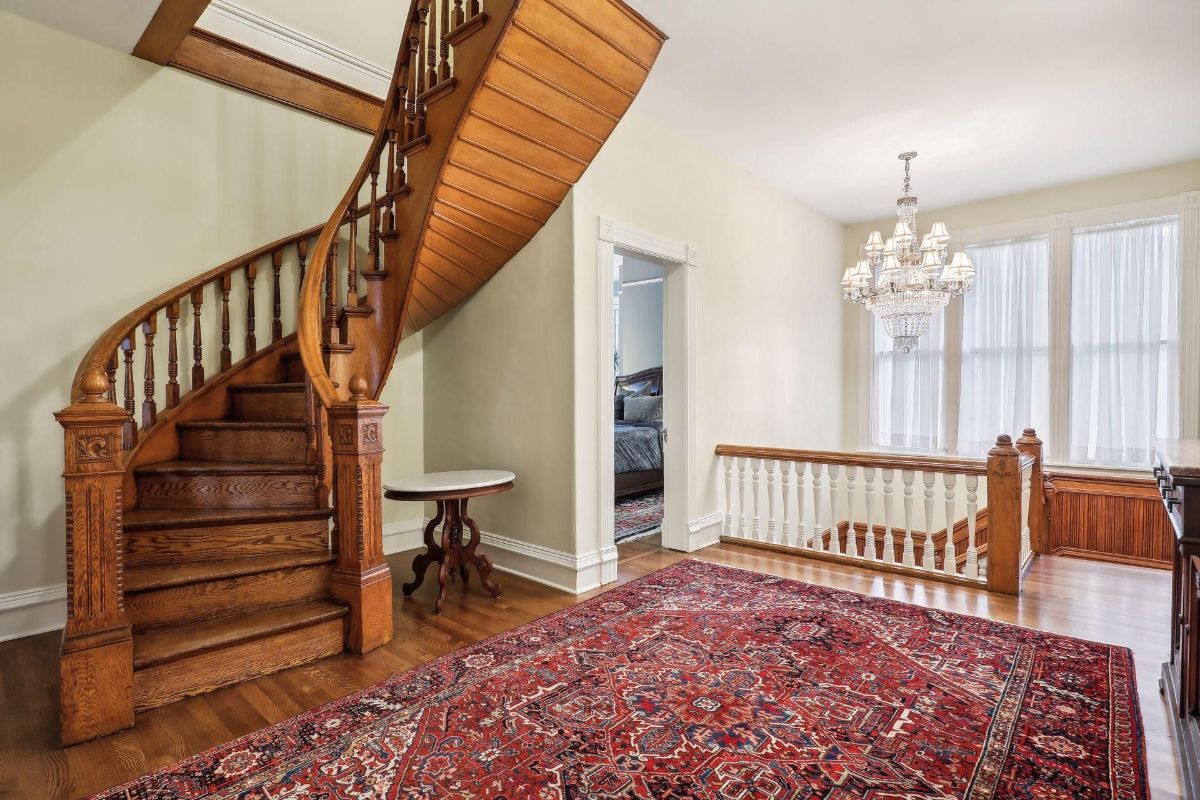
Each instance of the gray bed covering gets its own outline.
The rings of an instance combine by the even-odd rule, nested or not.
[[[662,422],[631,423],[617,422],[614,426],[614,470],[615,474],[663,468]]]

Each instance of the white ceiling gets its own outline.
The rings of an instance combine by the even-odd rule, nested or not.
[[[1194,0],[759,0],[630,0],[632,5],[671,35],[636,107],[844,223],[890,216],[902,182],[898,152],[917,149],[912,189],[930,209],[1200,157],[1200,2]],[[214,0],[198,25],[308,69],[379,95],[385,94],[407,5],[406,0],[356,0],[351,4],[312,0]],[[159,0],[0,0],[1,8],[127,52],[132,49]]]
[[[160,0],[0,0],[1,9],[71,34],[129,53],[138,41],[159,5]]]
[[[934,208],[1200,157],[1200,3],[1195,0],[1096,0],[745,0],[729,5],[692,0],[631,0],[631,4],[670,35],[636,107],[842,222],[855,222],[890,216],[903,179],[897,153],[915,149],[913,190],[925,208]]]

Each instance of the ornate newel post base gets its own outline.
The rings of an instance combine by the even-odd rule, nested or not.
[[[987,591],[1016,595],[1020,595],[1021,567],[1021,497],[1020,452],[1013,444],[1010,436],[1002,433],[988,453],[987,471],[988,524]]]
[[[348,652],[365,653],[390,641],[392,637],[392,582],[390,570],[383,556],[381,463],[382,459],[382,419],[388,407],[367,398],[367,384],[357,375],[349,383],[352,399],[329,407],[335,487],[338,558],[332,581],[333,596],[351,609],[345,618],[344,646]]]
[[[133,654],[131,630],[123,608],[122,571],[122,431],[130,415],[104,398],[109,382],[102,371],[92,370],[80,379],[83,398],[55,415],[64,429],[65,450],[67,617],[60,654],[60,710],[62,743],[67,746],[133,726]]]

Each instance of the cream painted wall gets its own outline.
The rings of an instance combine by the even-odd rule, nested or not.
[[[1200,159],[1162,167],[1117,175],[952,207],[921,211],[920,218],[925,228],[934,221],[944,221],[952,231],[1047,217],[1057,213],[1081,211],[1164,197],[1200,189]],[[841,448],[855,450],[866,445],[865,412],[869,389],[869,314],[863,307],[853,307],[844,316],[843,335],[845,384],[843,390],[847,403]],[[859,259],[859,246],[873,230],[881,230],[886,236],[896,224],[894,218],[845,226],[842,253],[842,269]]]
[[[484,530],[539,545],[570,551],[573,499],[572,470],[572,369],[571,296],[572,198],[570,194],[536,237],[472,297],[424,330],[425,467],[431,471],[476,468],[510,469],[518,475],[512,491],[472,502],[470,512]]]
[[[576,473],[576,534],[581,542],[594,539],[599,502],[612,502],[585,490],[595,485],[599,443],[595,435],[597,414],[612,414],[608,403],[599,408],[598,376],[589,368],[597,348],[596,254],[600,216],[695,247],[699,253],[695,297],[698,338],[696,342],[695,476],[688,521],[718,511],[718,461],[712,453],[716,444],[725,443],[822,449],[838,445],[841,420],[841,304],[836,275],[842,240],[841,225],[635,110],[624,119],[574,190],[575,469]]]
[[[0,49],[0,160],[0,221],[0,295],[8,301],[0,322],[4,344],[0,359],[0,481],[0,594],[61,584],[64,579],[63,508],[61,430],[51,415],[68,403],[68,389],[76,364],[93,340],[118,317],[155,294],[240,253],[324,219],[359,165],[368,139],[361,134],[172,69],[163,68],[1,12],[6,47]],[[407,453],[413,469],[420,466],[420,360],[418,340],[403,355],[383,400],[393,405],[388,420],[388,468]],[[412,411],[418,421],[406,432],[395,423]]]

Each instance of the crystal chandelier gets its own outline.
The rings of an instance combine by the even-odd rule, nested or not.
[[[962,295],[972,287],[975,276],[974,264],[964,252],[955,252],[948,265],[945,260],[949,235],[944,223],[937,221],[918,243],[916,232],[917,197],[911,196],[910,162],[918,153],[906,151],[897,157],[905,162],[904,195],[897,199],[897,223],[892,237],[884,241],[879,231],[872,231],[864,247],[866,258],[844,271],[842,282],[844,299],[863,304],[882,321],[896,351],[907,354],[917,347],[919,337],[927,331],[932,317],[947,305],[951,297]]]

